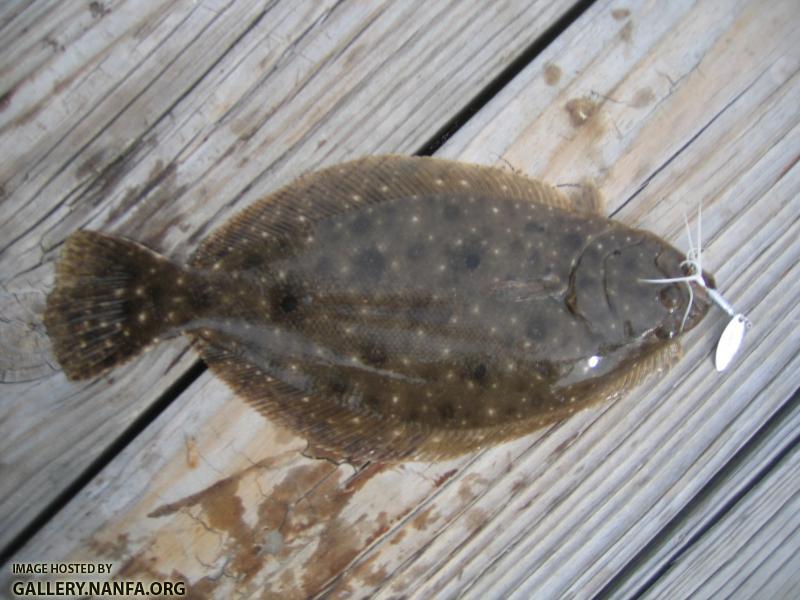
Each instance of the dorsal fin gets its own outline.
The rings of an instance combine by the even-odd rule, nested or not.
[[[606,199],[594,180],[587,179],[578,184],[563,184],[558,187],[559,191],[563,191],[569,198],[571,205],[574,210],[596,214],[602,216],[606,216]]]
[[[248,266],[247,246],[258,244],[257,258],[263,262],[284,256],[299,242],[310,235],[317,220],[348,212],[358,207],[406,197],[446,194],[466,197],[480,195],[502,196],[514,200],[539,203],[574,210],[574,203],[562,192],[543,182],[499,169],[435,158],[388,155],[364,158],[307,174],[250,206],[223,225],[202,243],[192,259],[193,266],[210,268],[221,261],[226,269]]]

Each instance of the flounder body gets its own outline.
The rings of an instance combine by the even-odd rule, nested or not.
[[[386,157],[366,158],[307,175],[244,210],[206,239],[187,266],[178,265],[131,241],[92,232],[77,232],[67,240],[45,317],[57,359],[72,380],[93,377],[131,357],[167,333],[186,332],[212,370],[252,405],[306,437],[314,451],[352,460],[442,459],[530,432],[599,401],[616,397],[654,371],[668,367],[680,350],[676,339],[689,298],[685,284],[644,284],[641,279],[682,276],[682,254],[660,238],[580,208],[561,192],[536,180],[495,169],[429,158]],[[684,329],[690,329],[703,317],[709,305],[703,289],[697,289]]]

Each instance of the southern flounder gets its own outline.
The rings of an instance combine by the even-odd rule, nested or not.
[[[617,397],[652,373],[666,369],[679,355],[678,335],[701,321],[710,304],[704,289],[697,286],[690,309],[687,286],[675,282],[656,286],[639,280],[685,276],[684,255],[659,237],[606,218],[591,203],[579,205],[554,187],[511,172],[437,159],[389,156],[367,158],[309,174],[245,209],[204,241],[187,266],[176,264],[133,241],[82,230],[68,237],[57,268],[56,287],[49,297],[45,320],[57,359],[70,379],[92,378],[125,361],[167,334],[186,333],[212,370],[257,409],[305,436],[314,451],[352,460],[434,459],[448,457],[530,432],[599,401]]]

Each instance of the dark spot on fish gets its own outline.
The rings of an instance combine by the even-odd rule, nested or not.
[[[356,255],[355,262],[355,268],[362,277],[373,279],[379,279],[386,268],[386,260],[378,249],[373,247],[363,250]]]
[[[272,317],[277,321],[284,320],[294,325],[299,325],[303,318],[301,309],[302,290],[291,284],[280,284],[272,289],[269,293],[272,309]]]
[[[280,237],[273,242],[274,253],[275,257],[282,257],[290,255],[293,251],[295,247],[294,243],[290,240],[284,237]]]
[[[626,319],[624,322],[624,332],[626,337],[630,338],[634,337],[635,334],[633,326],[631,321]]]
[[[538,374],[544,381],[552,381],[557,379],[560,373],[559,369],[552,361],[538,361],[534,363],[533,368],[534,373]]]
[[[424,256],[425,252],[425,248],[423,244],[418,242],[412,244],[407,248],[406,253],[407,258],[414,261],[418,260]]]
[[[331,274],[333,270],[333,263],[332,259],[328,256],[322,256],[317,262],[315,269],[316,273],[321,276],[325,276]]]
[[[242,270],[249,271],[257,270],[263,266],[264,262],[263,254],[255,250],[253,250],[244,254],[239,262],[240,267]]]
[[[482,386],[486,386],[489,382],[489,368],[483,363],[478,363],[476,366],[473,362],[473,365],[469,365],[467,369],[467,379],[468,379]]]
[[[451,221],[455,221],[461,216],[462,212],[460,207],[454,204],[446,204],[443,210],[443,215],[446,220]]]
[[[465,267],[469,270],[474,270],[481,264],[481,259],[480,255],[476,252],[469,252],[464,258],[464,263]]]
[[[545,231],[545,227],[540,223],[536,221],[528,221],[523,228],[526,233],[530,233],[532,234],[537,233],[541,233]]]
[[[455,409],[452,403],[448,402],[440,402],[437,407],[437,412],[439,416],[442,421],[449,421],[455,418]]]
[[[372,221],[366,214],[360,213],[353,222],[351,226],[351,230],[355,233],[360,235],[366,233],[372,226]]]
[[[526,333],[532,340],[536,340],[538,341],[543,340],[548,333],[550,328],[548,320],[541,315],[535,315],[529,319],[526,325]]]
[[[568,233],[563,236],[563,244],[566,251],[576,252],[582,248],[585,238],[586,237],[581,235],[573,231]]]
[[[620,260],[621,264],[622,271],[630,271],[639,267],[639,257],[634,253],[629,252],[624,254]]]
[[[292,313],[298,308],[299,302],[297,298],[293,293],[290,292],[283,295],[279,303],[281,311],[285,314]]]
[[[369,409],[377,412],[380,408],[382,404],[380,398],[375,395],[367,395],[364,399],[364,403]]]
[[[361,358],[368,365],[376,367],[382,367],[386,365],[388,361],[388,354],[385,347],[384,347],[379,343],[374,341],[370,341],[365,343],[361,351]]]
[[[425,295],[418,295],[410,301],[408,307],[404,312],[409,326],[416,328],[422,325],[427,325],[441,323],[443,317],[441,316],[440,311],[436,310],[430,297]],[[448,309],[444,310],[449,314]]]
[[[681,294],[678,288],[672,284],[661,289],[659,293],[659,299],[662,305],[670,312],[672,312],[679,306],[681,298]]]
[[[328,383],[328,388],[333,395],[339,397],[345,395],[348,391],[349,387],[345,379],[339,376],[337,376],[330,379]]]

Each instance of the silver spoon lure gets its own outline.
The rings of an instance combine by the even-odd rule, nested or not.
[[[640,279],[639,282],[652,283],[685,282],[688,288],[689,301],[681,323],[681,331],[684,326],[692,305],[694,296],[691,283],[695,283],[705,289],[712,301],[732,317],[718,340],[715,357],[715,365],[718,372],[722,372],[730,365],[741,346],[746,332],[753,324],[742,314],[736,312],[732,305],[716,290],[708,286],[702,276],[702,209],[698,206],[697,232],[698,240],[698,247],[694,245],[688,222],[684,214],[684,219],[689,247],[686,258],[680,266],[689,266],[693,271],[690,275],[674,278],[650,279]]]

